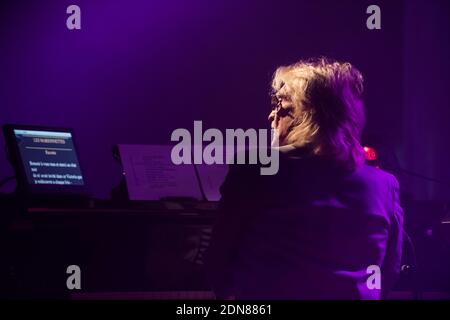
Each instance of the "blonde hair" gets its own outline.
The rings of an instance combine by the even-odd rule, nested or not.
[[[360,143],[361,136],[365,123],[365,114],[362,100],[363,86],[363,78],[360,72],[349,63],[341,63],[323,58],[303,61],[287,66],[279,67],[274,73],[272,87],[274,93],[282,92],[289,98],[293,105],[293,121],[286,138],[287,143],[299,147],[310,147],[313,154],[330,158],[350,169],[356,168],[364,162],[364,156],[363,149]]]

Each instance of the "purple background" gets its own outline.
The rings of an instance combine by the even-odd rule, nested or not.
[[[324,55],[351,62],[364,73],[366,90],[365,97],[368,122],[365,137],[371,141],[380,141],[395,152],[402,168],[450,182],[449,69],[449,4],[448,0],[382,1],[242,1],[180,0],[158,1],[131,0],[97,1],[76,0],[72,1],[1,1],[0,9],[0,124],[13,123],[71,127],[75,129],[81,160],[91,190],[96,197],[108,197],[110,189],[120,181],[121,167],[111,158],[111,146],[117,143],[168,143],[172,130],[182,127],[192,130],[194,120],[202,120],[204,128],[266,128],[269,105],[268,91],[272,73],[277,66],[294,62],[301,58]],[[418,199],[449,200],[450,188],[407,176],[401,178],[402,189]],[[69,32],[66,27],[66,7],[74,3],[81,7],[82,30]],[[381,7],[382,30],[369,31],[366,27],[366,6],[375,3]],[[10,175],[12,171],[5,158],[0,156],[0,178]],[[0,146],[3,151],[4,143],[1,138]]]

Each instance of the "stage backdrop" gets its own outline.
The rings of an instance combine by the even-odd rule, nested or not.
[[[111,156],[111,147],[118,143],[167,143],[173,130],[177,128],[192,128],[194,120],[202,120],[205,128],[266,128],[269,105],[268,91],[272,73],[277,66],[294,62],[299,59],[323,55],[352,62],[365,75],[367,119],[366,136],[386,144],[398,157],[400,166],[449,181],[449,129],[445,126],[449,118],[448,81],[448,1],[376,1],[381,9],[382,30],[368,30],[366,26],[366,9],[373,1],[255,1],[237,1],[181,0],[159,1],[134,0],[94,1],[78,0],[73,1],[2,1],[0,8],[0,124],[13,123],[71,127],[75,129],[80,155],[90,188],[95,196],[105,198],[121,178],[121,169]],[[448,198],[448,189],[414,179],[407,180],[403,187],[417,197],[430,198]],[[81,30],[69,31],[66,27],[66,7],[76,3],[81,9]],[[0,156],[0,178],[12,173],[4,157]]]

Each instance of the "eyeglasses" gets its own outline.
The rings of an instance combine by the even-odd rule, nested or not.
[[[290,102],[290,98],[286,95],[277,95],[276,93],[272,93],[270,94],[271,100],[272,111],[276,111],[278,116],[285,116],[289,114],[292,108],[283,108],[283,102]]]

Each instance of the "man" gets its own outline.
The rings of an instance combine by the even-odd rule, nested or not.
[[[218,299],[381,299],[392,287],[400,268],[402,238],[403,212],[399,203],[399,186],[395,177],[379,169],[365,165],[360,139],[365,120],[362,98],[363,78],[360,72],[350,64],[318,59],[278,68],[274,75],[272,85],[273,109],[269,117],[280,146],[280,170],[275,176],[262,176],[257,165],[233,165],[221,189],[221,214],[215,226],[207,260],[207,268],[212,287]],[[374,280],[369,278],[378,267],[382,275],[373,274]],[[382,283],[375,280],[379,275]]]

